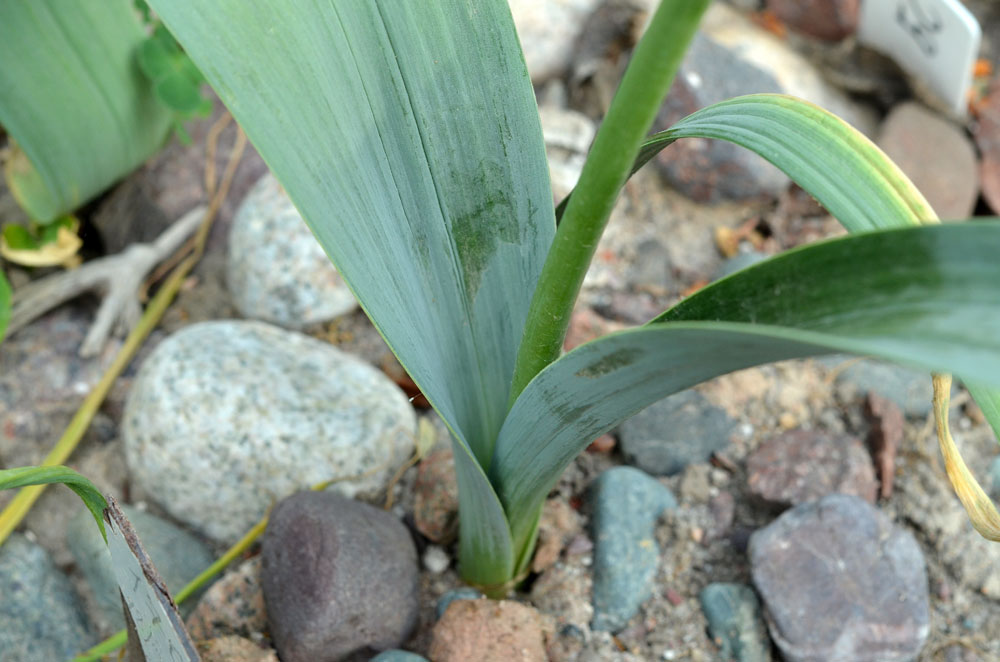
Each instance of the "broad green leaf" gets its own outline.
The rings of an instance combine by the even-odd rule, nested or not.
[[[606,336],[568,353],[535,377],[515,404],[500,435],[489,474],[510,518],[516,551],[528,543],[532,514],[567,464],[596,437],[658,399],[721,374],[772,361],[835,352],[877,356],[928,370],[959,372],[985,384],[1000,385],[1000,313],[994,284],[1000,281],[1000,263],[994,255],[1000,242],[1000,223],[986,222],[962,225],[935,225],[853,235],[795,249],[706,287],[644,327]]]
[[[0,341],[3,340],[10,318],[12,301],[12,292],[9,284],[1,268],[0,270]]]
[[[152,6],[235,116],[291,197],[378,330],[458,439],[484,467],[505,414],[515,356],[532,292],[555,229],[547,169],[537,109],[507,3],[503,0],[413,2],[353,0],[317,4],[308,0],[255,1],[152,0]],[[465,500],[494,498],[482,511],[500,509],[481,474],[460,466],[472,458],[456,452]],[[499,518],[471,511],[462,516],[491,528]],[[483,549],[508,534],[496,529],[473,546]]]
[[[0,3],[0,121],[13,139],[13,150],[4,170],[13,195],[33,219],[45,223],[75,209],[147,159],[165,142],[170,125],[170,115],[154,98],[150,84],[135,65],[135,49],[146,37],[130,0],[104,0],[97,2],[64,2],[57,0]]]
[[[64,484],[77,494],[94,517],[102,535],[107,540],[102,512],[107,506],[105,499],[98,489],[87,479],[73,470],[63,466],[54,466],[50,467],[21,467],[9,469],[0,469],[0,490],[18,488],[27,486],[58,483]]]

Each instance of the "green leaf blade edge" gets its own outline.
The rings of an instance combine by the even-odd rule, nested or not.
[[[59,483],[64,484],[76,493],[93,516],[106,543],[107,539],[103,516],[103,512],[107,505],[105,498],[91,481],[70,468],[63,466],[42,467],[38,466],[31,466],[8,469],[0,469],[0,490],[17,488],[36,485]]]

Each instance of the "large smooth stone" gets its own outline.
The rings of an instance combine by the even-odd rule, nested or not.
[[[406,527],[392,515],[378,508],[328,492],[301,492],[282,501],[272,513],[262,544],[261,578],[270,629],[282,662],[334,662],[352,653],[399,648],[417,623],[419,577],[416,548]]]
[[[227,321],[201,323],[184,328],[161,343],[143,366],[126,403],[123,430],[126,455],[135,482],[158,501],[170,514],[215,540],[229,544],[240,538],[276,501],[304,487],[327,480],[372,474],[360,479],[338,481],[333,488],[349,497],[361,491],[380,490],[413,450],[416,417],[404,394],[382,372],[326,343],[259,322]]]

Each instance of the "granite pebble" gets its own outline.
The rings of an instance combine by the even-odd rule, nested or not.
[[[235,306],[244,317],[263,320],[292,329],[300,329],[313,324],[329,321],[354,310],[358,303],[296,208],[273,175],[269,173],[262,177],[245,198],[235,215],[229,239],[227,281]]]
[[[126,455],[133,479],[145,492],[156,498],[172,516],[218,542],[231,543],[239,539],[267,510],[272,503],[301,488],[330,479],[369,475],[360,479],[339,481],[333,489],[347,495],[382,489],[393,473],[412,453],[416,427],[414,411],[399,388],[378,370],[326,343],[261,322],[223,321],[191,325],[165,339],[142,367],[126,403],[123,431]]]

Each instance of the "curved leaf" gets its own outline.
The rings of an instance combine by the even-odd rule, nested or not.
[[[752,365],[837,351],[878,356],[929,370],[956,371],[991,385],[1000,385],[1000,314],[995,287],[1000,280],[1000,261],[995,260],[995,248],[1000,242],[1000,224],[994,222],[944,226],[938,225],[854,235],[798,248],[708,286],[646,326],[606,336],[577,348],[549,366],[532,381],[512,409],[497,444],[490,475],[510,520],[516,551],[529,543],[531,516],[565,467],[593,439],[656,400],[710,378]]]
[[[32,466],[0,470],[0,490],[18,488],[28,486],[58,483],[64,484],[77,494],[94,517],[103,537],[107,541],[103,517],[103,512],[107,505],[106,500],[92,482],[75,471],[64,466],[41,467]]]
[[[936,218],[928,203],[893,162],[866,137],[841,119],[818,106],[792,96],[773,94],[756,94],[738,97],[709,106],[686,117],[667,130],[650,136],[643,144],[632,168],[632,174],[676,140],[688,137],[722,139],[749,149],[775,165],[815,198],[851,232],[911,225]]]
[[[307,0],[217,0],[154,0],[150,3],[235,116],[280,181],[384,338],[433,405],[485,465],[505,413],[515,355],[535,282],[555,229],[544,149],[534,95],[505,0],[411,2],[360,0],[318,3]]]

